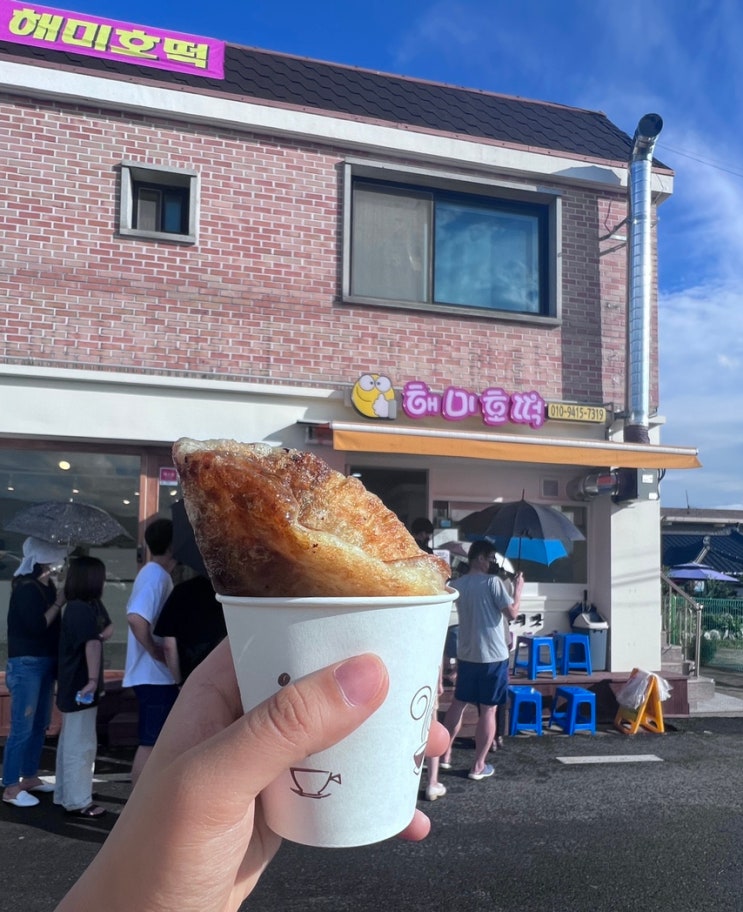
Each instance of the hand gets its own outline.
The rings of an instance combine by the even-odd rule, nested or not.
[[[153,643],[153,648],[151,654],[153,659],[163,664],[166,664],[165,652],[164,651],[163,646],[157,643]]]
[[[90,679],[84,687],[79,690],[80,694],[96,693],[98,688],[98,684],[97,680]]]
[[[323,750],[350,734],[381,705],[388,691],[387,669],[375,655],[359,656],[317,672],[290,685],[247,714],[243,714],[228,644],[225,640],[189,677],[121,817],[91,865],[59,906],[57,912],[132,912],[160,912],[164,909],[177,909],[181,912],[234,912],[253,889],[282,841],[264,825],[259,792],[283,771],[312,753]],[[402,836],[416,841],[426,836],[431,824],[418,810]],[[432,757],[442,754],[449,742],[445,729],[436,722],[429,740]]]
[[[515,594],[520,594],[523,589],[525,581],[524,577],[523,572],[519,571],[516,575],[514,579],[514,590]]]

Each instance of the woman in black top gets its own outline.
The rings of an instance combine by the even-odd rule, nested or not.
[[[14,576],[8,612],[8,660],[6,672],[6,684],[11,696],[11,712],[10,729],[4,753],[3,770],[3,802],[19,807],[33,807],[40,802],[32,793],[51,791],[54,787],[38,778],[38,770],[46,732],[51,716],[53,686],[56,673],[60,622],[59,617],[63,599],[57,592],[53,579],[53,571],[66,560],[66,548],[50,544],[31,537],[23,545],[23,560]]]
[[[103,562],[96,558],[85,556],[71,559],[65,585],[66,606],[62,617],[59,647],[59,664],[57,705],[62,714],[62,728],[58,744],[54,803],[62,805],[68,813],[84,817],[98,817],[105,813],[105,809],[92,803],[92,780],[97,747],[96,722],[98,701],[103,688],[103,659],[102,644],[113,632],[112,622],[101,601],[106,572]]]

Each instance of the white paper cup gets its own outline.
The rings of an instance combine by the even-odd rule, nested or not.
[[[367,651],[379,655],[388,669],[390,685],[385,703],[357,730],[336,745],[301,761],[262,792],[262,803],[268,825],[276,834],[301,844],[322,847],[350,847],[370,844],[394,836],[406,827],[413,817],[420,783],[424,751],[436,703],[440,667],[454,590],[435,596],[414,597],[271,599],[217,596],[222,604],[244,709],[249,711],[288,683],[321,668]]]

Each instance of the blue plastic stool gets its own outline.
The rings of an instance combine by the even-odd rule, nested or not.
[[[596,698],[594,693],[584,688],[576,686],[558,686],[554,694],[548,728],[555,724],[559,725],[567,735],[572,735],[577,731],[590,731],[592,735],[596,733]]]
[[[542,736],[542,702],[541,693],[533,687],[509,685],[508,689],[510,700],[509,727],[509,736],[513,736],[522,731],[534,731],[538,736]],[[526,714],[522,713],[522,709],[527,710]]]
[[[592,675],[592,668],[589,638],[587,634],[569,633],[559,633],[555,635],[558,642],[558,651],[560,670],[561,675],[567,675],[572,671],[585,671],[587,675]]]
[[[516,642],[513,664],[513,674],[515,675],[518,669],[522,668],[526,670],[528,678],[533,680],[542,672],[550,672],[552,677],[556,677],[555,643],[553,637],[519,636]],[[526,648],[527,652],[526,659],[522,658],[520,652],[522,648]],[[547,658],[543,659],[542,654],[546,650]]]

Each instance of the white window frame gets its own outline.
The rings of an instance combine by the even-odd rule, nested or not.
[[[119,235],[184,244],[196,244],[198,240],[198,226],[200,207],[200,188],[199,175],[195,171],[164,166],[158,166],[128,161],[121,163]],[[153,184],[162,187],[177,187],[188,191],[188,232],[184,234],[162,231],[146,230],[134,227],[135,220],[134,215],[135,200],[134,185],[138,183]]]
[[[562,202],[559,190],[540,188],[533,185],[511,183],[484,178],[368,160],[346,159],[343,163],[343,227],[342,300],[344,304],[419,310],[434,313],[475,316],[490,320],[525,322],[552,326],[561,324],[562,292]],[[351,294],[351,248],[353,184],[355,177],[408,184],[412,187],[437,188],[494,199],[513,200],[544,206],[547,210],[548,232],[548,314],[537,314],[426,302],[399,301],[361,296]]]

